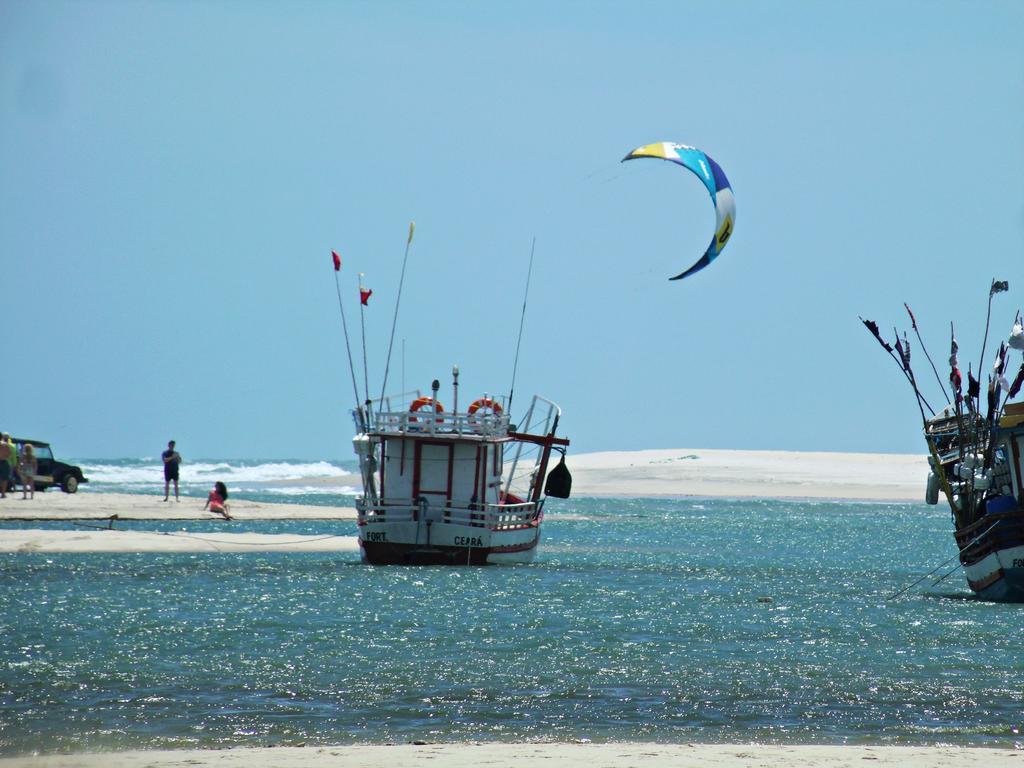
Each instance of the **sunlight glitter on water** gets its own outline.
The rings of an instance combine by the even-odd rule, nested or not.
[[[198,745],[543,739],[918,743],[1015,744],[1024,698],[1015,681],[1020,673],[1017,607],[912,592],[900,601],[885,598],[949,556],[953,538],[933,510],[912,505],[861,505],[779,502],[580,500],[549,507],[539,560],[531,566],[475,568],[376,568],[360,565],[355,554],[13,555],[1,565],[4,644],[1,650],[2,752]],[[352,522],[279,521],[273,532],[337,532],[352,535]],[[959,575],[940,584],[941,594],[962,598],[968,595]],[[271,523],[248,523],[247,528],[270,531]]]

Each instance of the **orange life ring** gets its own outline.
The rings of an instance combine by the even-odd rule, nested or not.
[[[503,409],[500,403],[488,397],[484,397],[476,400],[469,406],[467,413],[471,415],[482,408],[489,408],[493,414],[497,415],[502,413]]]
[[[417,397],[411,404],[409,409],[410,413],[416,413],[421,409],[428,406],[436,413],[439,414],[444,412],[444,405],[439,401],[435,401],[432,397]],[[408,421],[414,422],[419,420],[414,416],[410,416]],[[438,424],[444,420],[440,417],[437,420]]]

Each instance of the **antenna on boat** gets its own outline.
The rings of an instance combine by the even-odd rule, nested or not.
[[[347,332],[347,325],[344,313],[340,289],[340,284],[338,275],[341,267],[341,261],[336,252],[332,251],[335,267],[335,280],[340,312],[343,325],[343,330],[353,386],[356,406],[360,421],[362,420],[361,411],[353,361],[351,351],[349,336]]]
[[[986,324],[979,364],[979,378],[984,370],[984,357],[990,322],[992,298],[996,293],[1008,290],[1008,285],[1007,281],[997,281],[994,277],[991,282],[986,319]]]
[[[410,222],[409,229],[401,273],[399,286],[397,294],[389,343],[385,369],[381,392],[381,401],[384,398],[388,376],[394,336],[397,320],[408,255],[413,237],[415,228],[415,222]],[[404,338],[403,340],[403,392],[404,390]]]
[[[365,403],[367,411],[367,418],[369,418],[371,402],[369,397],[368,380],[368,369],[365,330],[365,315],[364,308],[369,295],[363,285],[363,281],[364,273],[359,273],[360,307],[360,313],[362,336],[362,347],[364,362],[364,390],[366,399]]]
[[[452,370],[453,382],[453,408],[452,410],[453,414],[457,414],[458,398],[458,385],[459,370],[458,365],[454,365]]]
[[[507,412],[511,414],[511,408],[513,400],[515,381],[517,371],[520,348],[526,309],[536,242],[536,237],[534,236],[531,246],[531,250],[521,315],[511,382],[508,406]]]

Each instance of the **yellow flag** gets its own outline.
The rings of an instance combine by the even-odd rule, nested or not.
[[[410,221],[409,230],[407,244],[408,246],[412,242],[415,229],[415,223]]]

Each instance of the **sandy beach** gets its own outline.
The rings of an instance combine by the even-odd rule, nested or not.
[[[216,768],[295,768],[353,767],[366,768],[415,768],[440,765],[462,768],[484,765],[494,768],[533,768],[556,765],[566,768],[597,768],[644,765],[671,768],[862,768],[866,765],[911,768],[948,768],[1018,766],[1022,760],[1021,753],[1012,749],[937,747],[795,746],[745,744],[728,745],[615,743],[611,744],[442,744],[369,746],[244,748],[221,750],[142,751],[34,756],[0,759],[0,768],[151,768],[189,766]]]
[[[20,491],[0,501],[0,520],[78,520],[107,521],[113,514],[124,520],[225,520],[221,515],[203,510],[205,499],[181,496],[180,501],[162,501],[162,497],[136,494],[95,492],[91,489],[84,489],[75,494],[66,494],[52,488],[44,493],[36,493],[34,499],[23,499]],[[229,514],[237,520],[279,520],[356,519],[354,508],[291,504],[277,504],[233,498],[229,502]]]
[[[358,544],[354,535],[312,535],[245,533],[231,532],[234,521],[314,520],[355,520],[355,509],[294,504],[274,504],[235,499],[230,504],[231,521],[203,509],[203,501],[183,496],[180,502],[163,502],[162,497],[85,491],[74,494],[49,491],[26,501],[19,495],[10,495],[0,503],[0,520],[19,521],[66,521],[64,529],[7,529],[0,536],[0,552],[192,552],[321,551],[358,552]],[[162,531],[125,530],[128,521],[154,521],[209,520],[223,522],[223,530],[212,533],[175,531],[171,525]]]

